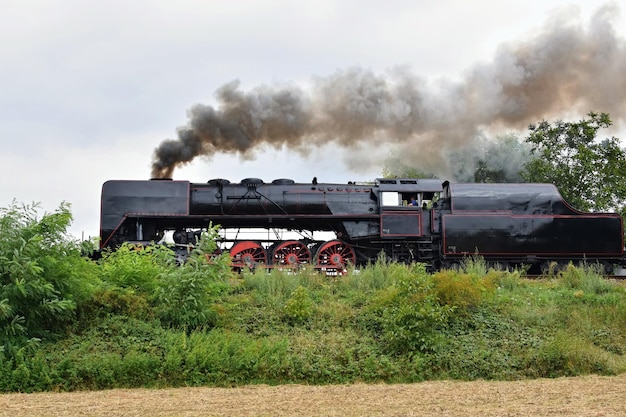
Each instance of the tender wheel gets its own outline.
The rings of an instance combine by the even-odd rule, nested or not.
[[[311,261],[311,254],[307,246],[302,242],[295,240],[288,240],[290,241],[278,242],[272,247],[271,254],[271,261],[273,265],[280,266],[296,267],[300,265],[310,263]]]
[[[234,244],[230,250],[230,254],[232,258],[233,266],[239,268],[247,267],[253,269],[259,265],[267,263],[267,255],[265,250],[259,242],[249,241],[242,241]]]
[[[349,245],[339,240],[335,240],[326,242],[320,246],[316,253],[315,258],[316,266],[321,267],[327,267],[341,269],[345,268],[349,264],[355,264],[356,260],[356,255],[354,249]]]

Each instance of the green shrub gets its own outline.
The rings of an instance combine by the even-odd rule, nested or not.
[[[52,383],[46,358],[44,352],[40,350],[40,339],[31,339],[19,346],[8,343],[4,345],[0,352],[0,392],[29,392],[50,390]]]
[[[47,213],[39,218],[37,206],[17,206],[15,203],[7,208],[0,208],[0,333],[3,341],[25,343],[32,338],[50,338],[60,334],[74,320],[77,307],[87,302],[98,284],[95,265],[81,256],[80,245],[68,236],[66,230],[72,219],[68,204],[64,203],[53,213]]]
[[[102,318],[113,315],[121,315],[134,318],[150,320],[154,314],[145,294],[136,294],[133,290],[126,288],[115,287],[110,289],[103,288],[95,292],[92,302],[89,306],[84,308],[84,317],[93,319]]]
[[[198,250],[194,251],[186,262],[176,268],[166,270],[160,275],[158,285],[155,291],[154,304],[156,313],[164,325],[192,330],[198,328],[212,328],[217,322],[217,315],[214,304],[228,288],[227,281],[231,274],[230,267],[230,256],[224,255],[208,258],[202,248],[211,247],[209,243],[203,241],[214,238],[212,234],[208,233],[202,236]]]
[[[438,349],[442,340],[440,331],[445,325],[452,311],[450,307],[438,303],[433,281],[422,263],[404,266],[406,273],[400,276],[396,287],[391,287],[380,292],[374,299],[369,308],[374,327],[381,332],[379,339],[389,352],[396,354],[414,354],[418,352],[431,352]]]
[[[155,245],[141,246],[125,243],[114,251],[104,251],[100,261],[102,278],[108,284],[146,294],[152,294],[159,285],[159,275],[168,270],[176,269],[174,252],[162,245]]]
[[[308,290],[302,286],[299,286],[291,295],[291,296],[287,301],[283,309],[283,314],[290,323],[302,323],[310,319],[313,314],[313,302]]]
[[[622,356],[613,354],[602,349],[575,334],[561,330],[556,333],[554,337],[545,341],[538,350],[530,353],[526,366],[536,373],[531,376],[542,377],[575,376],[589,374],[618,374],[626,371],[626,361]]]

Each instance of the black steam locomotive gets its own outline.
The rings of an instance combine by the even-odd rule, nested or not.
[[[200,231],[212,225],[220,225],[225,234],[220,245],[231,254],[234,267],[295,267],[307,264],[327,272],[342,271],[349,264],[362,265],[377,258],[382,251],[389,259],[401,262],[424,262],[434,269],[453,267],[469,255],[479,254],[487,261],[505,267],[527,266],[538,273],[554,261],[561,265],[584,260],[601,263],[608,271],[624,262],[624,236],[621,216],[609,213],[583,213],[569,206],[562,198],[555,186],[550,184],[454,184],[434,179],[378,179],[372,183],[297,183],[289,179],[278,179],[268,183],[256,178],[247,178],[236,184],[219,178],[203,183],[170,180],[108,181],[103,185],[101,207],[101,249],[113,248],[124,242],[147,244],[168,240],[181,256],[195,243]],[[315,238],[321,232],[327,232],[325,238]]]

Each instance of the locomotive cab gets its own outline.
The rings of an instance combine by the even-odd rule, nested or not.
[[[429,238],[431,219],[429,205],[443,190],[441,180],[431,179],[393,179],[384,178],[376,180],[381,195],[380,204],[381,223],[380,236],[399,240],[409,238],[417,239],[425,237]]]
[[[430,208],[438,198],[443,189],[441,181],[437,179],[408,179],[400,178],[396,179],[384,178],[380,178],[375,181],[380,191],[381,211],[402,207],[419,208]]]

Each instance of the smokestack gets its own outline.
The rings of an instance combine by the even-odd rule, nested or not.
[[[178,138],[165,140],[155,150],[151,177],[172,177],[175,167],[191,162],[196,156],[230,152],[250,159],[259,145],[269,145],[276,148],[286,147],[303,155],[314,146],[334,143],[344,148],[380,147],[381,143],[402,147],[403,162],[434,169],[435,165],[447,166],[443,155],[448,151],[469,146],[481,129],[523,129],[530,123],[554,117],[582,115],[592,111],[609,113],[616,125],[624,120],[626,107],[626,49],[624,39],[617,36],[611,18],[620,12],[615,4],[600,7],[586,26],[572,15],[556,16],[529,39],[500,45],[492,62],[473,66],[459,82],[441,83],[435,86],[404,69],[396,69],[385,74],[376,74],[360,67],[341,70],[327,77],[314,78],[309,89],[292,86],[261,86],[244,93],[236,80],[225,85],[216,91],[217,107],[198,104],[189,109],[189,125],[178,129]]]

